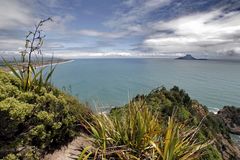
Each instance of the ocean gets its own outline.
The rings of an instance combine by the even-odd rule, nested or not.
[[[52,79],[52,83],[56,86],[68,92],[77,97],[84,102],[88,102],[94,108],[107,108],[115,106],[120,106],[127,103],[130,99],[138,94],[148,94],[152,89],[163,86],[169,89],[175,85],[186,91],[192,99],[196,99],[201,103],[205,105],[212,111],[216,111],[226,105],[233,105],[240,108],[240,61],[214,60],[181,60],[152,58],[133,58],[129,59],[119,58],[117,59],[80,59],[67,63],[57,65],[55,72]]]

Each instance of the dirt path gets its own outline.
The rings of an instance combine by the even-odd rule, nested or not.
[[[43,160],[72,160],[77,159],[80,154],[81,153],[79,149],[83,148],[92,144],[83,136],[80,136],[76,138],[66,146],[63,146],[61,149],[57,150],[51,154],[46,155]]]

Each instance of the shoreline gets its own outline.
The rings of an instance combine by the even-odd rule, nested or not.
[[[54,65],[54,66],[58,64],[62,64],[69,63],[75,61],[72,59],[68,60],[64,60],[62,59],[60,60],[46,61],[43,62],[43,64],[35,64],[34,67],[37,68],[47,67],[53,65]],[[1,67],[0,65],[0,70],[7,72],[11,72],[11,71],[6,65],[2,65]],[[16,67],[17,66],[13,64],[14,68],[17,69]],[[22,65],[22,63],[19,64]]]
[[[60,62],[55,62],[51,64],[52,63],[49,63],[37,66],[35,67],[38,68],[47,67],[51,65],[55,65],[54,66],[59,64],[62,65],[60,64],[70,63],[74,61],[73,59],[71,60],[64,60]]]

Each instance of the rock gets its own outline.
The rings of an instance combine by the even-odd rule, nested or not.
[[[222,118],[228,128],[230,132],[230,133],[240,135],[240,108],[238,108],[231,106],[225,106],[224,108],[219,111],[218,111],[217,115],[221,118]]]
[[[240,108],[238,108],[231,106],[224,106],[223,109],[219,110],[217,114],[218,117],[222,119],[230,133],[238,135],[240,135]],[[230,138],[231,139],[221,137],[221,135],[217,135],[219,136],[218,139],[221,139],[222,147],[223,159],[229,159],[233,158],[228,156],[230,155],[234,155],[235,157],[235,159],[240,159],[240,150],[239,143],[237,146],[237,141]],[[232,143],[233,140],[236,143]]]
[[[230,139],[228,139],[221,134],[217,134],[216,136],[216,140],[221,140],[221,146],[219,148],[220,152],[221,150],[222,158],[225,160],[233,159],[236,160],[240,160],[240,150],[237,145],[233,144]]]

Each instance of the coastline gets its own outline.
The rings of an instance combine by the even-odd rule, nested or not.
[[[56,65],[61,64],[70,63],[74,61],[73,59],[71,60],[64,60],[60,62],[55,62],[51,64],[52,63],[49,63],[37,66],[35,67],[38,68],[47,67],[51,65]]]
[[[44,61],[43,64],[35,64],[34,67],[38,68],[47,67],[51,65],[52,65],[56,66],[54,65],[69,63],[75,61],[72,59],[68,60],[64,60],[63,59],[59,60],[54,60],[52,64],[52,61]],[[7,66],[3,65],[1,67],[0,65],[0,70],[7,72],[11,72],[11,71]],[[21,63],[20,65],[22,65]]]

